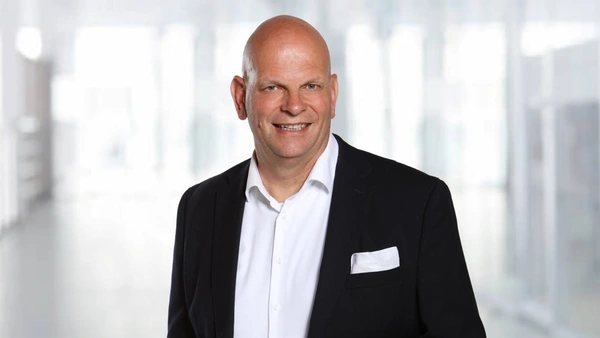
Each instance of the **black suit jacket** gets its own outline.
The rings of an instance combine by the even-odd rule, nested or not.
[[[309,325],[309,338],[330,337],[404,337],[477,338],[486,336],[479,316],[460,242],[456,219],[449,190],[442,181],[399,163],[355,149],[336,136],[339,146],[339,153],[323,255],[315,299]],[[245,198],[244,193],[249,165],[248,160],[223,173],[190,188],[183,195],[178,210],[168,325],[168,337],[233,337],[234,317],[234,296],[239,242]],[[398,248],[401,267],[382,272],[350,274],[350,258],[353,253],[379,250],[394,246]]]

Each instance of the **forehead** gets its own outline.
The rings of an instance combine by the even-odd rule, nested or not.
[[[326,49],[324,49],[316,43],[309,41],[292,41],[284,43],[273,40],[265,43],[261,45],[254,51],[252,61],[253,67],[259,78],[265,76],[282,75],[300,75],[305,74],[312,77],[319,76],[325,76],[329,74],[329,56]]]

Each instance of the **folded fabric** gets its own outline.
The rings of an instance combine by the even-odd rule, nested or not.
[[[400,261],[397,247],[396,246],[372,252],[364,252],[354,253],[351,257],[351,274],[355,274],[390,270],[400,266]]]

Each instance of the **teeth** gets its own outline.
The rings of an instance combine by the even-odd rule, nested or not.
[[[307,124],[298,124],[294,125],[277,125],[277,127],[284,130],[297,131],[299,131],[309,125]]]

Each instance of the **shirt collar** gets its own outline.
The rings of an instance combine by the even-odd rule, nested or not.
[[[301,189],[304,189],[307,183],[318,182],[324,186],[328,193],[332,193],[339,148],[338,143],[331,133],[326,148],[313,167]],[[257,187],[262,194],[268,196],[259,173],[255,154],[253,154],[250,163],[245,193],[247,201],[249,198],[249,192],[253,187]]]

